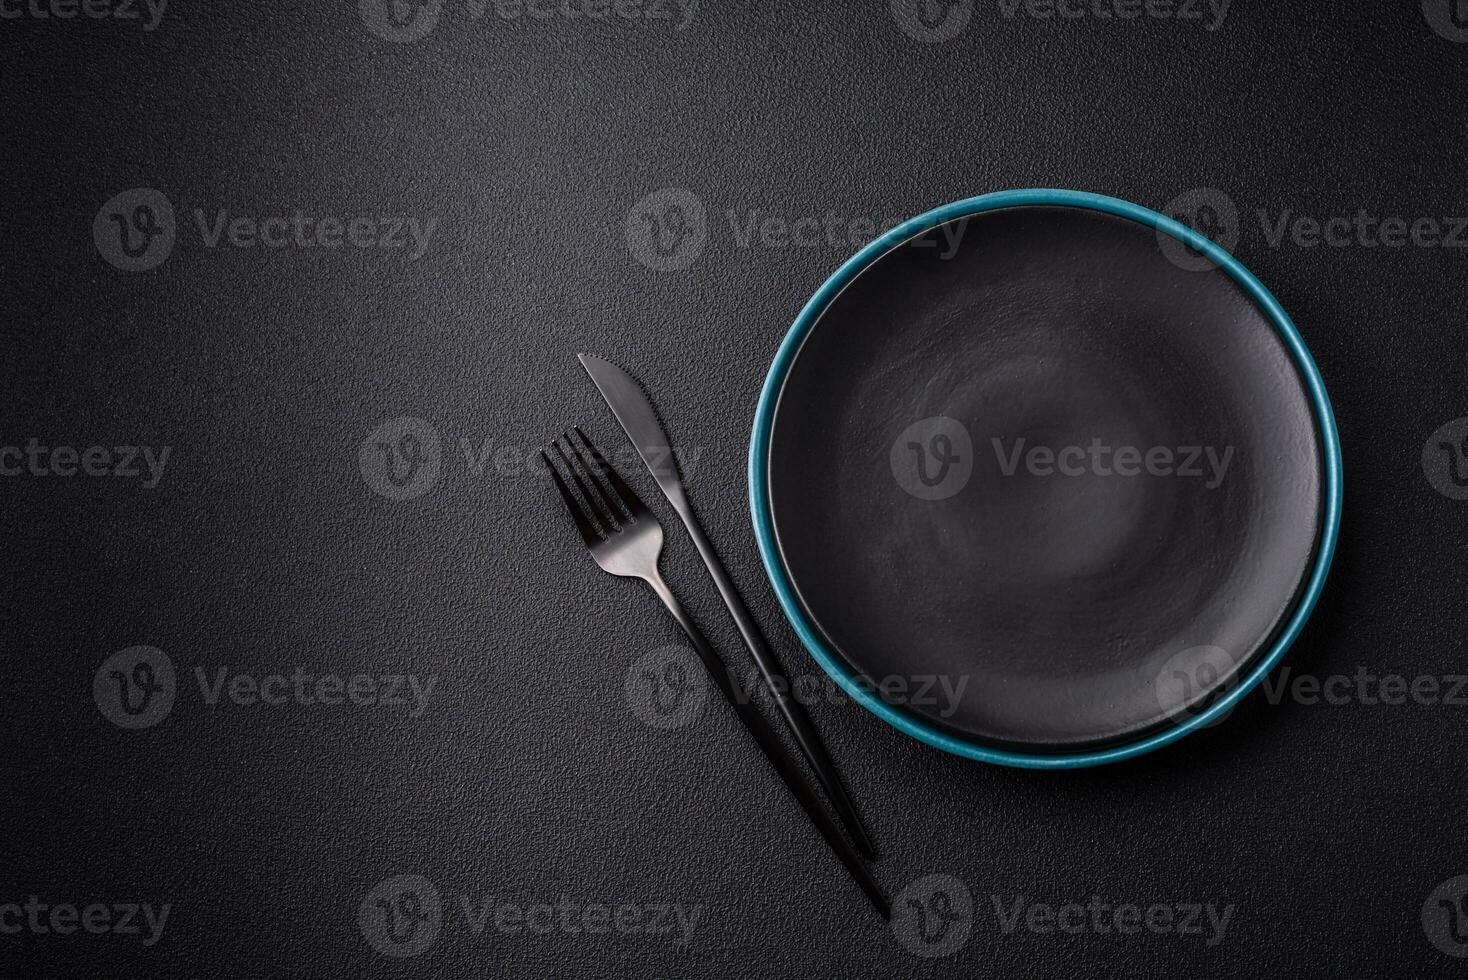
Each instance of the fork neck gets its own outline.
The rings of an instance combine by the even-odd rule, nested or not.
[[[716,655],[705,637],[675,596],[658,571],[655,569],[642,577],[658,596],[675,619],[722,690],[730,685],[726,665]]]
[[[650,572],[641,576],[659,598],[679,620],[681,624],[685,617],[680,604],[658,570],[655,568]]]

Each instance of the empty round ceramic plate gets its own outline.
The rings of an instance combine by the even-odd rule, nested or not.
[[[1068,190],[1002,192],[949,205],[897,227],[844,264],[807,304],[779,350],[761,395],[752,438],[750,472],[754,524],[764,562],[785,611],[813,658],[857,700],[900,729],[945,750],[988,761],[1036,767],[1084,766],[1134,756],[1217,720],[1277,662],[1307,619],[1329,566],[1340,514],[1341,467],[1334,421],[1319,374],[1292,322],[1269,292],[1229,254],[1174,220],[1125,201]]]

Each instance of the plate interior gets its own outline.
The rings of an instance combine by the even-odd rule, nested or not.
[[[883,254],[836,295],[807,333],[783,381],[771,424],[767,480],[777,553],[806,617],[856,678],[884,700],[964,739],[1002,747],[1064,752],[1115,744],[1190,716],[1228,687],[1266,647],[1296,603],[1322,528],[1322,451],[1303,378],[1268,316],[1230,276],[1138,221],[1078,207],[1024,206],[989,211],[948,222]]]

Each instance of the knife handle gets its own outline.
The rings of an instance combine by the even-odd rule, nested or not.
[[[800,749],[814,771],[832,804],[863,855],[872,860],[876,855],[875,848],[835,768],[803,706],[791,695],[792,685],[784,670],[765,645],[757,627],[681,491],[666,495],[691,537],[779,710],[790,727]]]
[[[862,891],[883,918],[890,918],[890,902],[857,853],[842,835],[821,804],[817,794],[806,781],[793,757],[768,723],[749,701],[739,696],[726,665],[714,652],[702,634],[661,577],[655,573],[645,579],[676,620],[696,650],[711,678],[831,849],[852,876]]]

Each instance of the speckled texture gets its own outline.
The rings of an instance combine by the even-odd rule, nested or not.
[[[0,444],[170,445],[173,453],[157,489],[114,478],[0,480],[0,680],[6,751],[0,901],[172,903],[164,937],[0,935],[5,976],[653,976],[1461,975],[1462,964],[1432,948],[1418,916],[1434,887],[1468,870],[1463,844],[1464,706],[1273,704],[1256,692],[1221,725],[1133,764],[1059,775],[968,764],[910,741],[849,702],[810,707],[886,855],[877,869],[894,894],[917,876],[943,872],[968,882],[979,910],[971,940],[950,959],[917,959],[876,921],[724,709],[674,732],[641,723],[622,692],[630,664],[678,636],[647,595],[591,565],[548,485],[519,471],[534,446],[573,420],[610,446],[617,429],[573,358],[582,349],[617,357],[654,392],[677,441],[698,451],[689,493],[773,647],[794,674],[816,671],[782,623],[755,556],[745,500],[744,456],[755,397],[769,359],[803,300],[857,244],[742,247],[728,212],[893,219],[1004,186],[1069,185],[1160,207],[1195,186],[1225,190],[1242,214],[1237,253],[1290,310],[1320,364],[1339,418],[1347,475],[1342,542],[1320,608],[1285,663],[1295,675],[1464,673],[1465,505],[1434,492],[1418,463],[1431,432],[1467,412],[1460,249],[1271,246],[1257,215],[1465,215],[1465,45],[1436,35],[1413,4],[1288,5],[1236,0],[1220,30],[1168,21],[1038,20],[979,2],[963,36],[927,45],[900,31],[886,4],[706,4],[682,33],[661,24],[482,18],[450,0],[434,33],[401,46],[370,35],[352,3],[171,5],[156,32],[107,21],[0,20],[0,141],[5,157]],[[204,248],[191,213],[291,214],[406,214],[440,221],[423,258],[356,250]],[[436,695],[418,719],[391,709],[206,705],[192,675],[224,666],[236,671],[436,674]],[[1208,948],[1199,936],[1002,933],[991,910],[994,895],[1049,901],[1236,904],[1225,941]],[[683,903],[704,909],[687,946],[644,935],[471,933],[458,904],[464,895],[507,902]],[[90,230],[103,201],[138,185],[166,193],[181,218],[174,253],[153,273],[122,273],[99,258]],[[102,718],[90,690],[105,658],[136,643],[166,650],[183,682],[171,714],[152,729],[125,732]],[[423,874],[442,891],[446,920],[436,945],[411,960],[378,956],[358,928],[358,905],[381,880]],[[685,272],[654,272],[629,255],[625,224],[635,201],[665,186],[688,187],[708,209],[707,244]],[[357,449],[382,420],[423,418],[444,443],[438,484],[400,503],[368,490]],[[686,539],[673,532],[664,571],[723,651],[738,643]],[[512,447],[476,477],[458,446]]]

